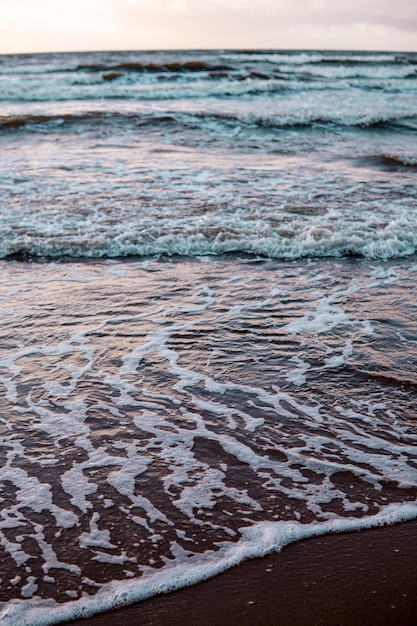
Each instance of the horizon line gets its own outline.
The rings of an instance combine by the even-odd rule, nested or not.
[[[208,47],[200,48],[188,47],[182,48],[178,47],[166,48],[118,48],[101,49],[101,48],[67,50],[57,50],[10,52],[0,52],[0,57],[9,56],[24,56],[54,54],[77,54],[125,52],[130,53],[180,52],[238,52],[244,54],[252,54],[274,52],[296,53],[309,52],[332,53],[336,52],[340,53],[383,54],[417,54],[417,50],[379,49],[343,48],[322,48],[308,47],[302,48],[284,47],[280,48],[232,47]]]

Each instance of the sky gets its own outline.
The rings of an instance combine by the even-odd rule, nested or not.
[[[62,51],[233,48],[397,50],[402,51],[417,51],[417,0],[0,0],[0,53],[17,53]]]

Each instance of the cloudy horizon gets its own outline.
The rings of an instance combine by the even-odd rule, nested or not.
[[[186,49],[201,48],[344,49],[400,51],[417,51],[417,5],[409,0],[366,0],[337,5],[327,0],[301,0],[297,2],[286,0],[196,0],[71,0],[38,0],[35,6],[32,0],[6,0],[0,7],[0,53],[106,50]]]

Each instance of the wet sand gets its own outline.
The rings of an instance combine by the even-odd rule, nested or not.
[[[69,622],[73,626],[194,626],[258,626],[415,626],[417,622],[417,520],[397,525],[352,533],[313,538],[286,547],[281,553],[246,562],[210,580],[182,590],[158,596],[146,601],[91,618]]]

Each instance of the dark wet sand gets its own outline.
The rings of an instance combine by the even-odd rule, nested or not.
[[[87,619],[70,622],[79,626],[250,626],[313,626],[317,625],[336,626],[417,626],[417,520],[393,526],[352,533],[313,538],[288,546],[279,554],[248,561],[210,580],[176,592],[158,596],[144,602]]]

